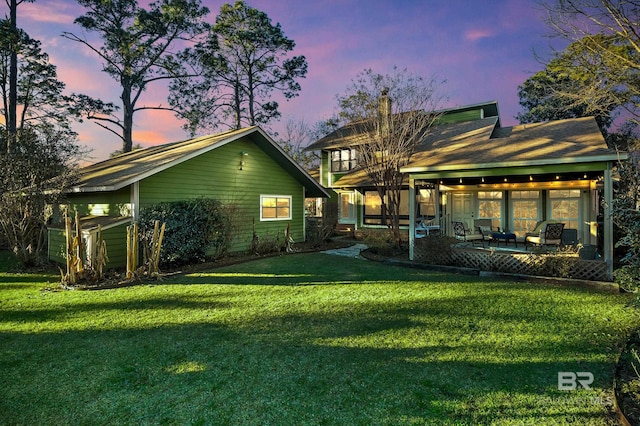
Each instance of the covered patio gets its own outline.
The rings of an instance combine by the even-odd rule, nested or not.
[[[409,192],[416,196],[409,198],[409,259],[417,259],[416,229],[425,218],[423,212],[430,211],[429,223],[444,235],[455,236],[453,222],[462,222],[471,232],[475,232],[474,223],[475,219],[487,219],[494,230],[515,234],[515,241],[500,241],[500,246],[507,248],[511,255],[530,256],[531,250],[521,251],[527,233],[532,231],[540,221],[559,222],[576,237],[575,244],[598,246],[600,260],[588,259],[601,264],[605,274],[596,273],[611,281],[613,274],[613,225],[611,219],[610,208],[613,197],[613,170],[618,160],[626,158],[626,154],[608,148],[594,118],[581,118],[501,128],[486,120],[478,120],[466,133],[453,135],[435,134],[428,143],[430,148],[416,153],[409,164],[401,170],[409,175]],[[501,268],[493,262],[506,251],[494,243],[487,250],[493,258],[491,268]],[[478,262],[487,262],[487,256],[477,254]],[[480,253],[486,251],[473,248],[469,251]],[[432,206],[426,206],[427,200],[435,200]]]

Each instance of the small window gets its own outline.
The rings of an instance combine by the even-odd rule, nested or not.
[[[355,149],[342,149],[344,150],[335,151],[331,152],[331,172],[345,172],[351,170],[355,168],[357,164],[357,153]]]
[[[280,220],[291,220],[291,196],[269,195],[261,195],[261,221]]]

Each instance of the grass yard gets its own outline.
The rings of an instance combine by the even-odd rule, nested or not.
[[[463,425],[488,424],[568,424],[591,425],[615,424],[608,412],[616,357],[626,338],[640,324],[633,298],[557,286],[496,281],[387,266],[375,262],[317,254],[303,254],[259,260],[202,273],[173,277],[156,284],[101,291],[43,291],[60,277],[0,272],[0,422],[4,424],[161,424],[332,425],[411,424]],[[558,372],[591,372],[595,379],[590,389],[558,390]]]

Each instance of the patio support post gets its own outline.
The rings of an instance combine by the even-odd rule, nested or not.
[[[603,250],[603,256],[607,266],[607,277],[610,281],[613,277],[613,232],[612,209],[611,209],[613,198],[612,167],[612,163],[607,163],[607,168],[604,172],[604,203],[603,226],[603,241],[604,245]]]
[[[409,179],[409,239],[409,260],[414,261],[415,232],[415,223],[416,219],[415,215],[416,211],[416,203],[415,180],[410,174]]]

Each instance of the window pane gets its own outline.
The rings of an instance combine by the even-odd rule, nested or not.
[[[419,215],[423,217],[435,217],[436,211],[436,195],[435,190],[431,189],[420,189],[419,192],[418,197]]]
[[[409,214],[409,194],[408,190],[402,190],[400,193],[400,198],[399,215],[408,216]]]
[[[381,208],[381,201],[379,195],[377,191],[365,191],[365,215],[382,215]]]
[[[479,203],[479,218],[500,218],[501,214],[501,207],[502,203],[500,201],[496,201],[480,200]]]
[[[332,151],[331,154],[331,171],[334,172],[340,171],[340,152],[338,151]]]
[[[277,211],[277,217],[280,218],[288,218],[289,216],[289,209],[288,207],[284,207],[282,208],[278,208]]]
[[[350,219],[352,215],[351,209],[352,203],[352,199],[351,194],[346,194],[344,193],[340,195],[340,217],[344,219]]]
[[[262,203],[263,207],[271,207],[275,208],[276,206],[276,198],[270,197],[264,197]]]
[[[502,191],[479,191],[478,194],[478,198],[481,199],[502,199],[503,195]]]
[[[276,218],[276,208],[270,207],[263,207],[262,212],[263,219],[264,218]]]
[[[579,207],[581,192],[579,189],[567,189],[563,190],[549,190],[549,196],[551,200],[551,219],[565,223],[565,228],[579,229]]]

